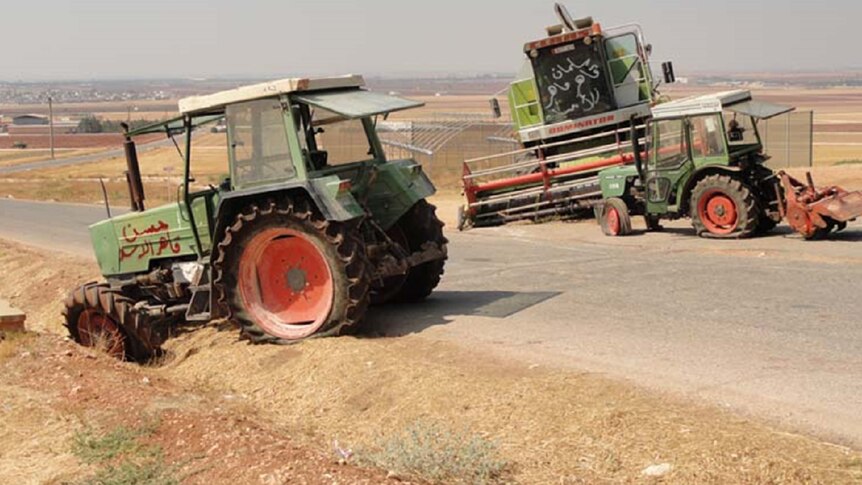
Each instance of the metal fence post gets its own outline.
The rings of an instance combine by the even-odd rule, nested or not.
[[[814,158],[813,138],[814,116],[814,112],[812,109],[809,113],[809,128],[808,135],[809,155],[808,166],[813,167]]]

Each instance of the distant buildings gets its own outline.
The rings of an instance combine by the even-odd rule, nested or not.
[[[12,126],[30,126],[49,125],[49,121],[47,117],[42,115],[34,114],[27,114],[23,115],[16,116],[12,118]]]
[[[50,124],[47,116],[36,114],[25,114],[12,117],[11,124],[6,125],[6,131],[11,135],[47,135],[50,131]],[[55,118],[54,129],[55,134],[68,134],[76,132],[78,123],[73,121],[67,120],[57,121]]]

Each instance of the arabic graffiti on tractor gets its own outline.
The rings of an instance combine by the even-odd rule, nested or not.
[[[170,224],[160,220],[157,223],[142,229],[135,228],[130,224],[125,225],[122,229],[122,239],[127,245],[120,248],[120,261],[122,262],[136,255],[138,259],[142,259],[148,256],[156,257],[166,254],[176,254],[180,253],[181,249],[178,236],[173,238],[170,233]],[[152,236],[159,235],[158,240],[152,239],[140,239],[145,236]]]

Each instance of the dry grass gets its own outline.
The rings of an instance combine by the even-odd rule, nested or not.
[[[23,352],[27,351],[28,346],[33,340],[33,335],[25,332],[4,332],[0,331],[0,363],[2,363],[8,359],[18,355]]]
[[[776,483],[780,482],[849,483],[862,477],[852,463],[860,455],[804,437],[776,432],[766,426],[708,407],[683,402],[590,374],[579,374],[506,361],[416,337],[393,339],[323,339],[287,348],[250,346],[236,341],[236,333],[206,329],[169,343],[177,359],[159,371],[196,389],[211,389],[243,396],[278,423],[303,434],[321,446],[335,439],[362,448],[374,447],[380,432],[398,434],[420,420],[468,431],[498,444],[501,459],[514,465],[514,478],[523,483],[629,482],[639,480],[641,470],[652,463],[670,462],[675,467],[669,480],[679,483]]]

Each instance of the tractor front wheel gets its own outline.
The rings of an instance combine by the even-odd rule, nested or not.
[[[757,229],[759,218],[759,205],[750,188],[738,180],[726,175],[710,175],[699,181],[692,192],[690,203],[690,209],[693,226],[699,236],[718,238],[742,238],[751,236]]]
[[[285,343],[310,337],[336,335],[363,319],[368,305],[371,271],[364,244],[349,225],[328,221],[305,200],[287,198],[277,203],[272,201],[248,207],[239,214],[218,245],[219,252],[214,265],[216,277],[214,282],[220,303],[228,308],[228,318],[240,326],[243,337],[255,343]]]
[[[427,243],[433,243],[445,251],[448,242],[443,233],[444,224],[436,215],[436,207],[423,199],[419,201],[406,213],[399,220],[390,232],[390,237],[394,232],[399,237],[392,237],[398,244],[407,245],[403,248],[409,253],[421,252]],[[445,259],[439,259],[423,263],[411,268],[406,275],[393,277],[385,279],[380,287],[375,289],[375,303],[384,303],[388,301],[395,301],[408,303],[421,301],[428,297],[439,283],[444,272]]]
[[[605,201],[602,211],[601,226],[604,234],[612,237],[625,236],[631,234],[632,228],[631,220],[627,206],[624,200],[620,198],[614,197]]]
[[[106,284],[92,284],[79,287],[65,299],[63,311],[65,325],[72,339],[80,345],[100,350],[117,359],[140,362],[144,362],[158,352],[158,342],[148,344],[134,332],[153,330],[137,321],[137,316],[133,313],[134,301],[114,292]]]

